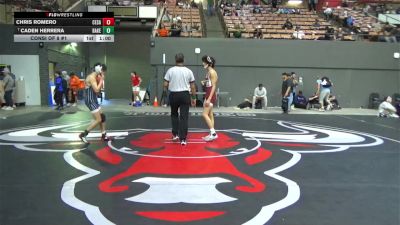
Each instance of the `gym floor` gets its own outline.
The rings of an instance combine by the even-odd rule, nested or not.
[[[11,111],[0,111],[0,225],[83,225],[88,224],[105,225],[112,224],[159,225],[163,224],[214,225],[284,225],[400,225],[400,121],[392,118],[378,118],[374,110],[345,109],[323,113],[310,110],[297,110],[289,114],[281,114],[279,109],[241,111],[225,108],[216,109],[215,123],[219,138],[212,142],[206,143],[200,138],[208,133],[201,115],[201,109],[191,109],[188,143],[186,147],[172,141],[170,131],[170,117],[167,108],[142,107],[133,109],[124,103],[112,102],[104,105],[108,134],[116,138],[112,142],[104,143],[99,140],[100,133],[95,129],[89,136],[90,145],[79,142],[78,133],[85,129],[91,119],[91,115],[83,105],[59,112],[46,107],[28,107]]]

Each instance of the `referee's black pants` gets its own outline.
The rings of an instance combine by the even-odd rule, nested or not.
[[[184,91],[182,92],[170,92],[169,99],[171,110],[172,132],[173,135],[175,136],[179,135],[180,140],[186,140],[187,135],[188,131],[188,123],[189,109],[191,101],[189,92],[188,91]],[[178,112],[178,108],[179,110],[179,115]]]

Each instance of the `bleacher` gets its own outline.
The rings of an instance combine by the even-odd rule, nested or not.
[[[357,32],[362,33],[369,36],[376,36],[381,29],[382,28],[382,24],[377,20],[379,19],[367,15],[360,10],[356,10],[352,8],[346,7],[341,7],[339,8],[335,8],[333,12],[333,15],[336,20],[340,22],[345,21],[346,17],[351,16],[354,18],[353,29]]]
[[[326,31],[325,26],[331,27],[332,25],[324,19],[304,8],[300,8],[300,14],[278,14],[272,10],[270,5],[266,5],[256,6],[261,8],[261,13],[253,13],[254,5],[244,5],[243,9],[239,10],[241,15],[239,16],[223,16],[226,27],[227,37],[233,37],[233,33],[237,32],[239,28],[242,33],[240,37],[249,38],[253,38],[253,31],[260,25],[263,33],[263,39],[292,39],[292,35],[295,29],[283,29],[282,26],[289,17],[294,27],[299,26],[303,32],[304,31],[305,35],[304,39],[315,39],[321,37],[323,37]],[[318,18],[320,26],[315,28],[313,25]],[[233,6],[229,9],[233,10]]]
[[[171,21],[171,20],[179,18],[181,22],[182,26],[182,30],[180,34],[181,37],[194,37],[199,38],[203,37],[203,25],[200,13],[200,9],[196,8],[186,8],[179,6],[170,6],[170,5],[166,7],[165,14],[166,14],[172,19],[169,21],[162,21],[162,22],[167,29],[170,30],[172,29],[173,21]],[[193,28],[196,27],[196,29]]]

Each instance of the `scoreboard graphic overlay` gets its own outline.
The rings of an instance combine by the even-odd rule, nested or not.
[[[15,12],[14,17],[14,42],[114,42],[114,25],[115,21],[113,12],[63,12],[59,13],[47,12]]]

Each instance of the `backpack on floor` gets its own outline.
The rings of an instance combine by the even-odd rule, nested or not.
[[[371,93],[369,97],[369,103],[368,108],[373,109],[378,109],[379,106],[382,101],[380,98],[380,95],[377,93]]]

